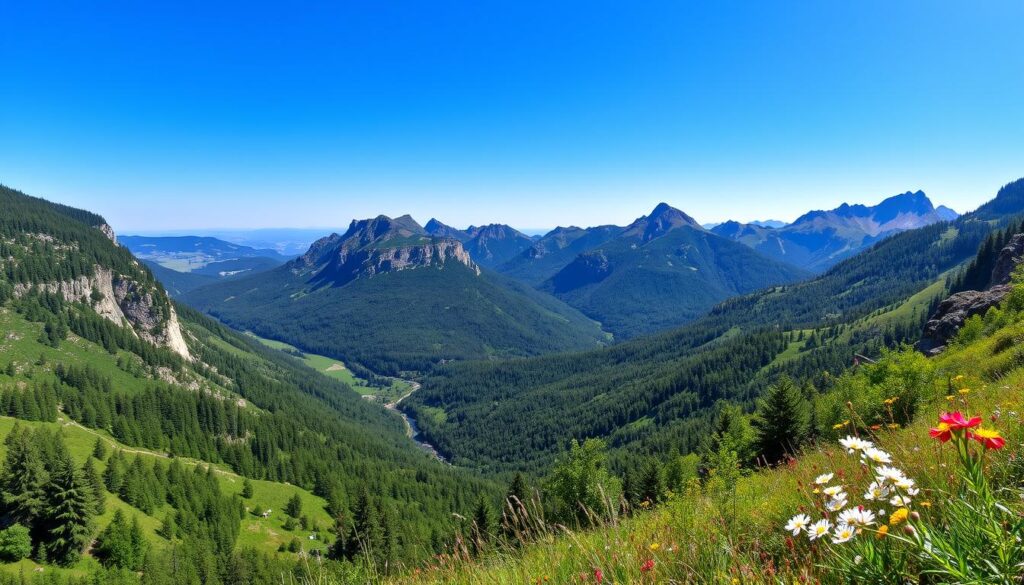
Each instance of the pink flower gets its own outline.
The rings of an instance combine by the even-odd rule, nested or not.
[[[603,575],[602,571],[598,568],[599,569],[595,569],[594,574],[595,581],[599,584],[603,582]]]
[[[968,420],[960,411],[950,413],[942,413],[939,418],[940,422],[945,423],[949,426],[950,430],[955,431],[963,429],[968,429],[981,425],[982,419],[979,415]]]
[[[655,562],[653,558],[649,558],[641,565],[640,569],[642,573],[646,573],[651,571],[654,567]]]

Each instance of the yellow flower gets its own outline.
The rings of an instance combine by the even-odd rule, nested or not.
[[[948,395],[945,397],[947,401],[952,402],[955,398],[956,397],[952,395]]]
[[[961,381],[964,379],[964,375],[956,375],[958,376],[954,377],[954,381]]]
[[[652,552],[656,552],[660,547],[660,543],[652,543],[649,547],[649,548]]]
[[[930,501],[921,501],[919,505],[923,506],[921,507],[929,508],[933,505],[932,504]]]
[[[890,524],[894,526],[898,525],[903,522],[906,521],[909,515],[909,511],[906,507],[895,510],[890,517]]]
[[[964,395],[966,395],[970,393],[970,389],[968,388],[964,388],[959,390],[959,394]]]
[[[888,532],[889,530],[889,526],[887,525],[881,525],[878,530],[877,535],[876,533],[876,538],[880,539],[884,537]]]
[[[890,423],[889,425],[888,423],[888,428],[894,430],[899,428],[901,426],[897,423]]]
[[[732,584],[733,585],[738,585],[740,584],[740,580],[739,579],[734,577],[731,582]]]

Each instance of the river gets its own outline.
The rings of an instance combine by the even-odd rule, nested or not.
[[[411,386],[410,390],[395,401],[385,404],[386,408],[395,412],[403,419],[406,427],[406,433],[409,438],[414,441],[416,445],[443,463],[450,464],[445,457],[440,454],[435,447],[425,440],[421,438],[421,433],[414,418],[401,410],[398,407],[402,401],[415,392],[420,389],[421,385],[416,381],[406,380]]]

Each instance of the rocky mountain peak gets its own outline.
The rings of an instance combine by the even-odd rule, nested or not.
[[[650,214],[637,219],[626,228],[625,235],[639,238],[643,241],[649,241],[670,231],[682,227],[689,227],[700,230],[704,230],[694,219],[682,211],[672,207],[663,202],[658,204]]]

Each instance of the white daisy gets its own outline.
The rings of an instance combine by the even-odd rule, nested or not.
[[[863,497],[867,500],[882,500],[889,496],[890,490],[885,484],[875,481],[870,484]]]
[[[837,526],[832,539],[832,542],[836,544],[844,543],[854,538],[855,534],[855,529],[849,526],[840,524],[842,525]]]
[[[823,492],[826,495],[830,497],[845,497],[842,486],[832,486],[824,489]]]
[[[831,523],[824,519],[821,519],[809,527],[807,531],[808,537],[812,541],[827,535],[832,526]]]
[[[784,528],[788,531],[791,531],[794,536],[797,535],[807,527],[810,523],[810,518],[805,514],[798,514],[791,518]]]
[[[903,477],[899,479],[894,481],[894,486],[903,490],[907,490],[914,489],[915,481],[906,477]]]
[[[847,504],[847,500],[844,493],[844,498],[833,498],[827,502],[826,507],[829,511],[834,512],[838,511],[844,508]]]
[[[869,510],[858,507],[859,508],[852,508],[841,513],[838,519],[839,523],[849,526],[856,527],[868,526],[876,522],[874,513]]]
[[[889,481],[895,482],[904,479],[905,475],[903,471],[897,468],[889,466],[881,466],[875,470],[879,482],[882,483]]]
[[[840,444],[847,449],[848,453],[853,453],[856,451],[862,451],[868,448],[873,447],[873,443],[853,436],[848,436],[845,438],[840,440]]]
[[[820,475],[816,478],[814,483],[817,485],[824,485],[831,481],[834,476],[833,472]]]
[[[897,507],[908,507],[912,502],[910,498],[900,495],[894,495],[889,501],[890,504]]]
[[[873,447],[868,447],[863,450],[862,455],[864,458],[878,464],[888,464],[892,461],[890,454],[880,449]]]

